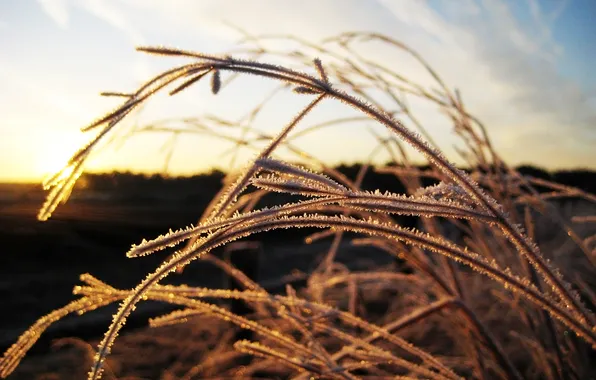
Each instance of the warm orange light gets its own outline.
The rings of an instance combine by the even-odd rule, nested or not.
[[[67,134],[63,133],[49,136],[49,141],[45,141],[44,149],[38,149],[38,155],[35,159],[35,170],[40,178],[45,178],[57,172],[66,166],[70,158],[81,144],[80,140],[81,136],[76,133]]]

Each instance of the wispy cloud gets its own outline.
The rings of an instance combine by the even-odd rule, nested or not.
[[[445,78],[449,83],[461,90],[471,110],[485,120],[505,156],[514,160],[538,160],[555,166],[551,147],[532,144],[531,134],[550,135],[554,141],[567,141],[573,136],[576,152],[588,153],[595,142],[594,129],[596,114],[594,106],[594,94],[581,89],[579,84],[559,74],[558,65],[563,49],[552,37],[551,27],[565,9],[566,2],[547,11],[538,1],[508,2],[495,0],[469,1],[464,4],[443,0],[434,2],[436,6],[424,1],[407,1],[397,2],[381,0],[368,2],[345,1],[340,8],[331,2],[305,1],[295,6],[264,0],[256,3],[235,3],[234,7],[215,6],[215,2],[201,2],[200,9],[176,16],[202,25],[206,32],[225,37],[220,28],[206,27],[213,24],[213,20],[225,20],[253,33],[288,33],[315,40],[336,33],[352,30],[373,30],[390,34],[404,41],[421,53]],[[400,62],[399,66],[416,80],[423,81],[422,73]],[[160,12],[168,13],[166,7],[153,2]],[[521,7],[525,17],[514,11],[513,6]],[[566,160],[564,151],[559,149],[561,163]],[[520,149],[519,142],[523,137],[526,141],[524,149]],[[579,158],[569,153],[568,161]],[[383,59],[382,52],[377,52],[377,58]],[[524,156],[519,150],[531,152]]]
[[[50,18],[60,27],[64,29],[68,27],[69,16],[67,6],[67,0],[38,0],[39,3]]]
[[[228,49],[240,35],[225,23],[236,25],[253,34],[293,34],[314,42],[342,32],[358,30],[374,31],[390,35],[414,48],[436,69],[450,87],[459,88],[469,110],[485,122],[499,151],[512,163],[530,162],[553,167],[592,165],[596,160],[596,89],[563,74],[561,66],[567,57],[565,47],[552,32],[573,2],[563,1],[555,3],[537,0],[463,0],[456,2],[449,0],[404,1],[374,0],[364,2],[359,0],[282,2],[273,0],[223,2],[218,0],[80,0],[37,0],[49,24],[72,29],[72,33],[56,35],[62,48],[60,57],[44,56],[38,58],[44,63],[31,78],[43,78],[50,66],[53,81],[27,83],[20,91],[30,93],[34,101],[47,111],[47,118],[59,113],[73,112],[71,100],[79,101],[77,119],[85,112],[88,120],[97,115],[82,110],[98,110],[97,105],[67,93],[77,87],[70,84],[81,80],[81,90],[91,82],[62,69],[59,60],[74,58],[83,68],[86,64],[80,53],[82,39],[68,41],[80,32],[100,43],[102,52],[115,51],[107,58],[95,56],[93,70],[103,67],[102,80],[93,81],[93,88],[110,84],[100,90],[126,90],[130,88],[112,88],[123,78],[128,81],[125,86],[137,83],[171,64],[171,60],[159,60],[124,50],[132,44],[168,44],[186,48],[220,52]],[[149,116],[177,116],[179,111],[186,116],[204,110],[217,111],[248,98],[231,91],[225,94],[227,103],[197,91],[200,103],[195,96],[191,102],[177,99],[174,106],[150,107]],[[392,64],[400,73],[417,82],[430,83],[428,74],[404,55],[398,55],[384,49],[372,48],[367,51],[371,58]],[[335,152],[322,146],[323,153],[341,160],[353,160],[357,151],[364,157],[373,141],[362,137],[363,133],[350,131],[340,136],[351,149]],[[440,134],[445,146],[450,147],[453,142],[440,113],[420,107],[422,121],[434,133]],[[0,65],[14,69],[11,75],[27,76],[18,72],[18,62],[9,60],[22,54],[14,43],[13,54],[1,57]],[[193,154],[196,149],[194,145],[186,151],[183,145],[179,151],[182,172],[184,154]],[[89,15],[91,21],[88,25],[73,22]],[[10,27],[18,37],[19,24],[11,20]],[[131,158],[132,166],[139,167],[147,164]],[[67,91],[63,83],[70,83]],[[72,56],[67,55],[72,45]],[[215,143],[208,148],[215,150]]]
[[[84,9],[95,16],[111,25],[118,30],[122,31],[134,45],[140,45],[145,43],[145,40],[139,30],[135,27],[126,14],[122,7],[103,0],[83,0],[79,5]]]
[[[116,29],[124,33],[131,42],[136,45],[145,43],[143,36],[128,18],[121,2],[114,2],[98,0],[83,0],[71,3],[66,0],[37,0],[48,16],[60,27],[64,29],[68,27],[71,10],[72,7],[77,7],[84,10],[90,14],[107,23]]]
[[[541,36],[545,43],[550,44],[554,44],[552,38],[552,27],[559,17],[569,5],[569,0],[563,0],[555,2],[553,10],[547,11],[545,10],[538,0],[526,0],[533,21]],[[558,45],[557,48],[561,49]],[[561,53],[561,50],[557,51]]]

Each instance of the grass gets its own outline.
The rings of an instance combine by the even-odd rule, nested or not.
[[[190,378],[204,376],[208,362],[212,374],[247,376],[263,373],[283,377],[355,378],[397,376],[408,378],[586,378],[595,374],[590,360],[596,347],[596,319],[591,310],[595,304],[593,215],[565,216],[552,200],[574,197],[593,205],[595,196],[576,189],[521,175],[499,158],[482,123],[468,112],[459,93],[448,88],[436,73],[412,49],[384,35],[348,32],[315,45],[291,36],[248,36],[241,42],[243,59],[160,47],[137,48],[145,53],[189,59],[187,63],[154,77],[132,93],[103,93],[124,98],[121,106],[82,129],[97,135],[73,156],[66,167],[44,183],[51,191],[38,217],[46,221],[60,203],[66,200],[94,149],[117,133],[120,121],[161,90],[175,95],[209,77],[213,94],[224,92],[229,78],[248,74],[279,83],[279,91],[290,87],[298,95],[312,100],[274,136],[253,129],[250,124],[271,98],[267,98],[239,122],[206,115],[187,121],[183,130],[155,124],[141,132],[203,133],[233,141],[238,146],[259,147],[258,142],[267,141],[245,169],[231,176],[195,225],[133,245],[126,256],[134,258],[168,250],[171,254],[133,290],[117,289],[88,274],[81,276],[82,285],[73,288],[78,299],[38,320],[5,354],[0,363],[0,375],[7,378],[42,332],[51,324],[71,313],[85,313],[118,301],[121,305],[90,363],[89,380],[117,374],[107,360],[126,320],[140,302],[151,300],[177,305],[180,310],[150,320],[151,327],[180,324],[191,332],[200,318],[212,318],[252,331],[251,340],[224,339],[217,349],[223,363],[206,353],[194,366],[167,376]],[[406,186],[406,194],[361,190],[362,179],[373,166],[365,164],[357,177],[351,180],[300,149],[290,137],[297,125],[322,102],[341,102],[353,108],[359,116],[338,118],[311,126],[301,133],[313,133],[329,125],[368,120],[378,122],[392,134],[386,139],[376,135],[379,150],[386,150],[392,158],[391,165],[375,170],[392,173]],[[306,243],[329,238],[332,242],[321,264],[310,274],[305,289],[286,288],[286,294],[272,294],[216,257],[217,248],[262,232],[290,228],[316,228],[322,231],[308,237]],[[470,171],[459,170],[444,154],[404,101],[408,97],[422,99],[439,108],[452,123],[453,131],[463,142],[459,152],[468,162]],[[213,289],[162,284],[164,278],[199,259],[213,260],[244,286],[244,290]],[[407,79],[389,67],[362,56],[354,46],[373,42],[412,55],[434,80],[434,91]],[[381,250],[403,262],[402,267],[374,268],[356,273],[335,261],[345,239],[355,244]],[[213,300],[241,299],[255,311],[247,315],[237,315]],[[271,192],[295,195],[294,201],[263,208],[262,197]],[[302,53],[264,48],[265,42],[280,39],[298,46]],[[416,168],[403,147],[412,147],[430,164],[428,171]],[[555,222],[548,234],[561,240],[536,238],[545,214]],[[274,156],[281,146],[302,159],[291,164]],[[395,217],[417,217],[418,228],[404,228]],[[291,58],[292,65],[269,64],[264,59]],[[242,129],[238,138],[221,132],[223,126]],[[397,117],[409,119],[418,131],[409,130]],[[384,106],[379,94],[391,100],[391,107]],[[432,178],[437,185],[422,186],[426,178]],[[212,349],[197,341],[196,350]],[[252,359],[236,366],[230,364],[247,357]],[[381,301],[381,313],[370,305]],[[313,52],[320,58],[306,58]]]

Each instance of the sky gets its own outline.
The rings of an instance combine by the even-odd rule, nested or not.
[[[357,30],[384,33],[411,46],[425,58],[451,88],[458,88],[469,111],[484,122],[498,152],[512,165],[530,164],[550,169],[581,168],[596,169],[596,76],[589,71],[596,60],[596,1],[590,0],[359,0],[268,0],[238,1],[202,0],[0,0],[0,181],[37,181],[63,164],[79,145],[92,138],[79,129],[117,105],[119,100],[99,96],[100,91],[131,91],[152,76],[174,65],[177,61],[136,52],[135,45],[163,45],[220,54],[234,48],[241,35],[229,25],[234,25],[252,34],[275,33],[296,35],[313,42],[344,32]],[[261,80],[243,79],[214,97],[203,82],[179,98],[158,97],[126,122],[140,124],[162,119],[212,114],[230,117],[242,114],[266,95],[271,86]],[[88,163],[91,171],[127,170],[145,172],[163,171],[168,135],[146,133],[133,135],[124,142],[103,149]],[[173,174],[188,174],[215,169],[232,170],[255,154],[245,148],[234,159],[229,155],[230,143],[203,136],[188,136],[177,139],[168,169]],[[345,126],[339,129],[325,130],[300,140],[301,148],[330,163],[351,162],[365,159],[375,143],[367,129],[380,126]],[[280,129],[306,102],[286,93],[256,122],[261,129],[271,134]],[[439,111],[420,105],[421,119],[450,159],[459,162],[451,146],[457,143]],[[376,59],[390,64],[409,78],[425,83],[425,73],[410,59],[376,48],[367,52]],[[353,115],[340,105],[324,105],[312,120],[339,113]]]

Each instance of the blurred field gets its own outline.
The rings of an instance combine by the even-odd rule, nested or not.
[[[94,184],[75,189],[71,200],[59,208],[50,220],[44,223],[36,221],[36,214],[43,200],[44,193],[38,185],[0,184],[0,243],[3,248],[0,263],[3,272],[0,281],[0,296],[8,313],[0,313],[0,350],[6,350],[24,330],[39,317],[71,300],[73,286],[79,283],[79,274],[89,272],[96,277],[120,289],[131,288],[166,257],[167,252],[136,259],[127,259],[124,254],[132,244],[172,229],[180,228],[194,223],[217,189],[218,178],[204,176],[202,185],[139,177],[111,188]],[[146,329],[148,318],[175,309],[155,302],[142,303],[128,321],[122,339],[107,363],[120,377],[145,378],[167,378],[168,374],[184,374],[197,363],[209,363],[220,351],[231,347],[237,336],[238,328],[211,317],[200,317],[197,323]],[[83,377],[90,364],[92,349],[109,324],[117,304],[77,317],[70,317],[55,324],[44,334],[11,378],[18,379],[63,379]],[[329,239],[305,245],[303,239],[311,230],[285,230],[256,236],[263,248],[258,277],[259,283],[273,294],[285,291],[284,284],[291,283],[299,290],[330,247]],[[349,240],[357,235],[346,234],[338,251],[337,261],[353,271],[379,270],[384,268],[399,272],[403,270],[395,259],[371,246],[353,246]],[[220,288],[225,284],[222,272],[209,263],[199,261],[190,266],[180,275],[172,275],[167,283]],[[560,236],[552,235],[558,229],[547,220],[536,224],[536,239],[541,244],[559,244],[552,250],[562,256],[568,268],[575,265],[574,248]],[[360,313],[381,315],[391,308],[391,298],[385,293],[370,292],[363,298]],[[572,200],[556,203],[562,215],[589,215],[594,213],[588,203]],[[213,374],[241,365],[242,361],[235,357],[226,362],[212,365]],[[362,186],[376,189],[383,178],[372,176]],[[586,284],[596,289],[596,284],[588,279]],[[202,368],[202,375],[210,374],[210,369]],[[404,219],[403,223],[412,223],[412,219]]]
[[[159,264],[167,254],[160,254],[138,259],[127,259],[124,254],[133,243],[138,243],[144,238],[156,236],[170,229],[181,228],[196,222],[201,204],[201,196],[197,200],[199,207],[184,207],[185,200],[163,200],[149,199],[133,201],[96,200],[85,199],[82,190],[58,210],[52,219],[42,223],[36,220],[36,214],[43,200],[41,189],[35,185],[16,185],[2,184],[0,188],[4,197],[0,207],[0,243],[4,249],[0,259],[0,267],[4,268],[0,283],[0,296],[10,313],[0,313],[0,350],[4,350],[32,323],[39,317],[71,300],[73,286],[78,283],[80,274],[89,272],[100,279],[122,288],[132,287]],[[263,252],[260,279],[268,288],[282,290],[280,286],[286,277],[299,279],[316,265],[317,259],[325,253],[329,243],[304,245],[301,239],[306,235],[306,231],[268,233],[262,242]],[[50,340],[60,337],[75,336],[85,338],[96,338],[104,332],[115,309],[114,305],[77,318],[68,318],[52,326],[30,353],[46,353]],[[172,276],[170,282],[220,288],[224,276],[210,264],[197,261],[180,275]],[[360,268],[391,262],[390,258],[370,248],[352,247],[347,240],[343,245],[338,260]],[[169,309],[155,303],[151,305],[142,305],[129,322],[128,329],[146,325],[147,317]]]

